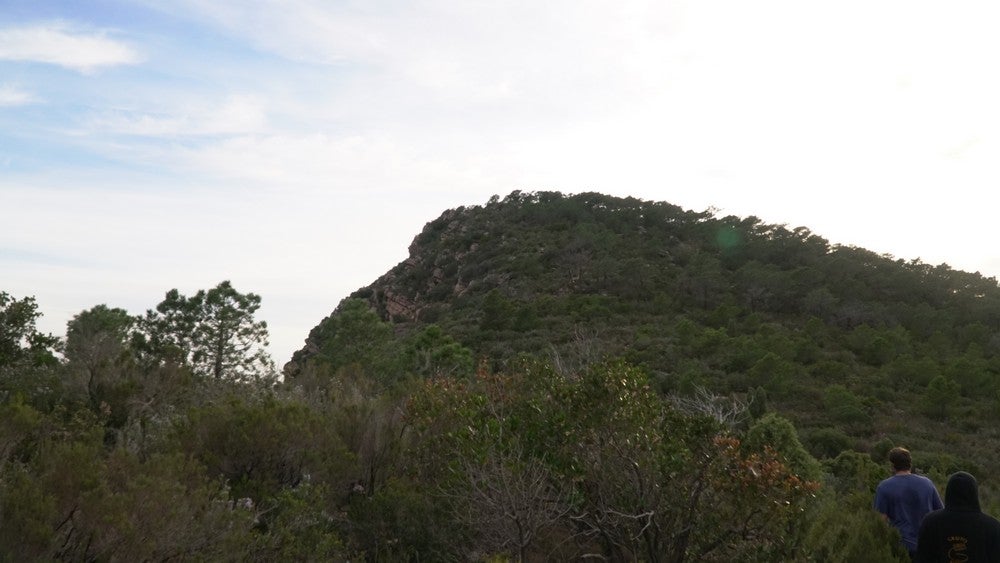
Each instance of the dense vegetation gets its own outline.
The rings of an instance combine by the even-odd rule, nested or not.
[[[38,333],[34,299],[0,293],[0,560],[571,560],[593,555],[607,560],[682,561],[903,561],[892,532],[870,508],[874,485],[888,473],[883,458],[893,444],[913,448],[916,464],[940,484],[951,471],[965,468],[980,477],[986,509],[997,508],[997,480],[986,471],[1000,458],[995,424],[1000,417],[1000,294],[995,279],[828,243],[807,230],[683,210],[673,205],[599,194],[515,193],[484,205],[447,211],[415,238],[409,259],[346,300],[314,329],[279,379],[265,354],[266,326],[253,318],[261,297],[236,291],[228,282],[188,298],[174,290],[142,317],[101,304],[74,317],[62,339]]]
[[[911,445],[923,469],[943,475],[957,467],[988,468],[998,463],[996,421],[1000,420],[1000,291],[994,278],[877,254],[862,248],[834,245],[806,229],[764,224],[756,218],[716,217],[711,213],[686,211],[670,204],[592,194],[514,193],[483,206],[452,210],[428,224],[412,245],[410,258],[353,297],[364,299],[402,335],[435,327],[499,370],[521,354],[544,358],[571,372],[603,358],[620,358],[645,370],[660,393],[688,395],[702,389],[725,396],[766,399],[766,407],[792,419],[813,456],[830,459],[843,450],[870,452],[891,441]],[[330,318],[313,330],[307,346],[286,369],[322,360]]]

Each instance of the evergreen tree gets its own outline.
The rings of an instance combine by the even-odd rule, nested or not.
[[[224,281],[208,291],[200,290],[190,299],[172,288],[155,310],[149,310],[140,322],[139,348],[150,354],[156,362],[175,361],[188,366],[200,376],[241,381],[273,376],[274,370],[273,363],[265,348],[268,344],[267,322],[255,320],[254,313],[260,308],[261,298],[253,293],[243,294],[234,289],[229,281]]]
[[[26,297],[18,299],[5,292],[0,291],[0,367],[11,365],[22,362],[28,362],[36,365],[52,363],[56,360],[52,353],[58,341],[52,335],[40,333],[36,328],[35,323],[42,314],[38,310],[34,297]]]

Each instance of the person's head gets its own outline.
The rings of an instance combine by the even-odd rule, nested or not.
[[[912,459],[909,450],[901,447],[895,447],[890,450],[888,457],[893,469],[895,472],[904,471],[908,471],[912,469]]]
[[[978,486],[975,478],[967,472],[960,471],[951,475],[947,484],[945,494],[945,507],[950,510],[967,511],[980,511],[980,507],[978,493]]]

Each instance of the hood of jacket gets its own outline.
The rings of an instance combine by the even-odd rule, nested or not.
[[[976,480],[971,474],[964,472],[957,472],[950,477],[947,484],[945,495],[945,508],[949,510],[980,512],[980,507],[978,493],[978,485]]]

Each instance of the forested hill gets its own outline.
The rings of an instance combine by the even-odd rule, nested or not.
[[[708,212],[687,211],[671,204],[590,193],[569,196],[555,192],[513,193],[502,200],[494,196],[486,205],[449,210],[427,225],[411,244],[409,258],[351,297],[366,299],[382,318],[406,330],[434,323],[480,355],[499,361],[521,352],[536,354],[567,353],[584,338],[600,342],[605,351],[664,373],[680,374],[678,360],[701,355],[716,374],[745,372],[755,355],[750,349],[719,363],[685,346],[704,329],[722,329],[729,338],[775,330],[792,340],[802,336],[830,352],[849,352],[855,367],[884,365],[932,350],[936,356],[964,354],[973,343],[989,356],[998,343],[990,342],[1000,320],[1000,291],[994,278],[892,257],[851,246],[833,245],[804,227],[765,224],[755,217],[717,217]],[[296,364],[308,359],[322,344],[322,323],[311,335],[308,346],[294,356]],[[799,350],[794,355],[778,350],[767,350],[808,365],[826,358],[816,350]],[[831,341],[816,341],[816,330],[828,331]]]
[[[471,370],[470,357],[498,369],[520,356],[540,357],[570,371],[607,358],[619,358],[646,371],[660,392],[680,395],[697,391],[755,399],[793,420],[809,450],[819,458],[832,458],[843,450],[872,451],[892,442],[909,445],[924,470],[945,473],[959,467],[974,469],[998,462],[998,420],[1000,291],[994,278],[836,244],[804,228],[767,224],[755,217],[723,216],[686,210],[672,204],[591,193],[515,192],[481,206],[454,208],[427,224],[411,245],[409,258],[367,287],[360,289],[311,332],[306,345],[285,368],[291,378],[310,365],[338,368],[382,348],[380,337],[409,348],[410,364],[395,369],[414,371],[413,357],[422,351],[422,370]],[[362,301],[395,331],[359,330]],[[349,332],[366,335],[362,348],[344,341]]]
[[[962,469],[978,476],[983,508],[995,514],[1000,510],[1000,426],[999,295],[995,279],[832,244],[807,230],[684,210],[674,205],[598,195],[517,192],[484,205],[447,211],[416,236],[409,259],[344,301],[317,326],[279,380],[266,352],[267,324],[254,316],[264,298],[237,290],[229,281],[187,295],[174,288],[142,316],[102,303],[73,316],[63,337],[41,333],[35,297],[0,293],[0,561],[641,561],[650,563],[695,561],[908,562],[895,531],[871,509],[875,485],[888,475],[887,452],[893,445],[911,448],[916,466],[942,488],[949,474]]]

